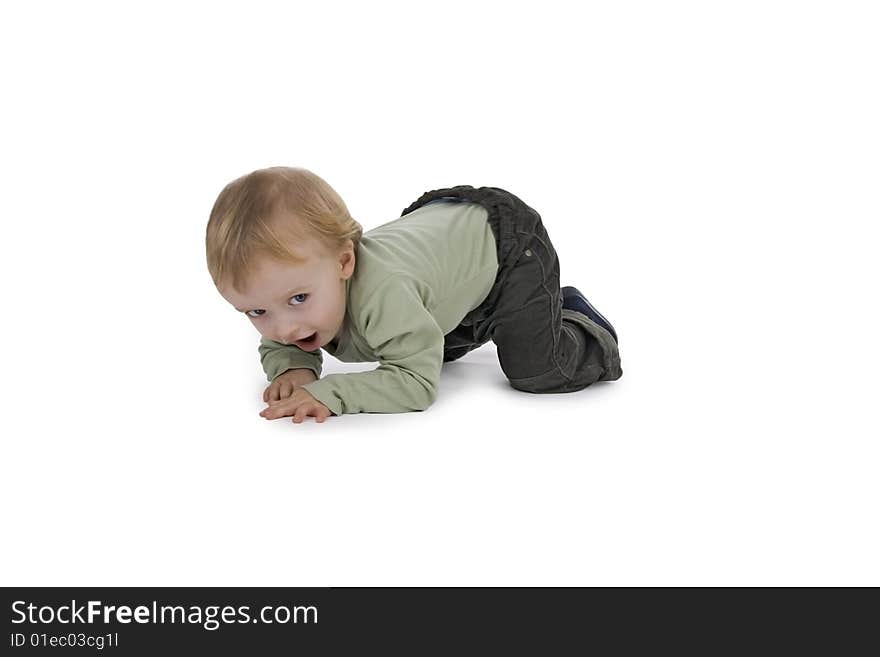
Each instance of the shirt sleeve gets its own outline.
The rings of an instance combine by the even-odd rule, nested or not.
[[[336,415],[361,412],[392,413],[426,410],[435,400],[443,359],[444,337],[442,330],[425,306],[413,280],[401,275],[394,275],[374,290],[363,306],[361,317],[362,335],[380,362],[376,369],[368,372],[334,374],[301,386]]]
[[[307,352],[294,345],[285,345],[278,342],[261,338],[258,350],[260,355],[262,367],[270,382],[288,369],[311,369],[319,379],[321,375],[323,358],[320,348],[313,352]]]

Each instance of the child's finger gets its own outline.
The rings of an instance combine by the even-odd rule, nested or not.
[[[292,421],[295,423],[301,423],[306,415],[307,415],[306,411],[307,407],[305,404],[301,404],[296,410],[293,415]]]
[[[315,417],[316,422],[324,422],[332,413],[326,407],[321,404],[315,404],[312,410],[314,412],[310,413]]]
[[[281,401],[270,401],[269,406],[259,414],[269,419],[273,419],[290,414],[290,407],[286,400]]]

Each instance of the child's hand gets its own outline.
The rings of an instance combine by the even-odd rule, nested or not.
[[[314,416],[317,422],[322,422],[332,414],[330,410],[316,399],[304,389],[298,387],[288,398],[269,402],[269,406],[259,414],[267,419],[274,419],[286,416],[293,415],[292,421],[299,424],[308,416]]]
[[[303,369],[290,369],[275,378],[272,382],[263,392],[263,401],[268,403],[289,397],[296,389],[305,384],[313,382],[317,380],[315,373],[310,369]]]

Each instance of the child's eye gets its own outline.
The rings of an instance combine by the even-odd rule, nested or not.
[[[310,295],[306,293],[301,293],[291,297],[292,300],[296,300],[296,302],[290,305],[300,305],[305,302]],[[262,315],[266,311],[262,309],[256,309],[254,310],[246,311],[245,314],[252,318],[256,318]],[[251,313],[258,313],[256,315]]]

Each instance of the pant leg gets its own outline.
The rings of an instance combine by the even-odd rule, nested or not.
[[[520,234],[525,248],[516,262],[500,294],[491,319],[491,336],[497,347],[500,364],[512,387],[526,392],[539,393],[573,392],[584,388],[597,381],[617,380],[622,374],[617,346],[609,332],[580,313],[562,308],[558,256],[542,223],[538,220],[529,235]]]
[[[472,325],[461,324],[444,336],[444,353],[443,362],[448,362],[456,360],[462,357],[472,350],[477,348],[482,345],[485,341],[481,342],[476,340]]]

